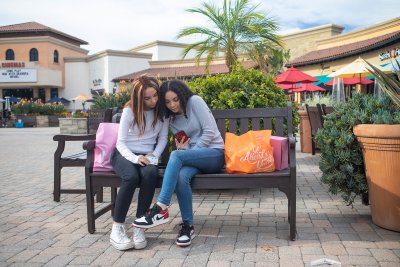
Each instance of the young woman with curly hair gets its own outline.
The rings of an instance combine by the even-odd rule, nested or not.
[[[175,189],[183,221],[176,243],[179,246],[189,246],[194,235],[192,197],[192,192],[190,184],[193,176],[200,173],[214,173],[219,171],[224,165],[224,143],[213,116],[209,108],[202,98],[192,92],[184,82],[177,80],[171,80],[163,83],[160,88],[160,118],[170,118],[170,126],[174,136],[179,132],[184,131],[187,138],[183,137],[180,141],[175,137],[176,150],[171,153],[164,175],[162,187],[157,202],[146,215],[134,221],[134,226],[144,228],[150,228],[168,222],[169,218],[168,207]]]

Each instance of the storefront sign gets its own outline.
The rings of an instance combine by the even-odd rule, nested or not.
[[[35,69],[0,69],[0,82],[9,83],[30,82],[37,82],[37,70]]]
[[[0,66],[2,67],[0,68],[25,68],[25,62],[2,62]]]
[[[400,55],[400,48],[395,48],[393,49],[379,54],[379,59],[382,61],[386,59],[393,58],[394,58]]]
[[[97,87],[102,85],[102,79],[98,78],[99,79],[94,79],[93,82],[94,87]]]

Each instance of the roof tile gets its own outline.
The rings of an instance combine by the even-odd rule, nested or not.
[[[146,74],[151,75],[157,77],[161,79],[176,78],[184,77],[203,76],[207,74],[205,66],[185,66],[183,67],[171,67],[153,68],[149,68],[141,71],[118,77],[113,79],[114,82],[122,80],[132,80],[136,78],[141,75]],[[208,74],[214,74],[227,73],[230,71],[225,64],[215,64],[209,66],[208,70]],[[242,63],[246,69],[251,68],[256,66],[255,62],[249,61]]]
[[[0,26],[0,35],[3,33],[7,33],[38,32],[51,32],[68,38],[78,42],[85,45],[89,43],[88,42],[62,32],[36,22],[25,22],[27,23],[14,24],[12,25]]]
[[[294,67],[330,61],[335,59],[347,57],[351,55],[369,51],[383,46],[395,41],[400,40],[400,30],[395,32],[391,33],[369,39],[353,43],[335,47],[325,49],[317,50],[310,52],[287,63],[286,66],[294,66]]]

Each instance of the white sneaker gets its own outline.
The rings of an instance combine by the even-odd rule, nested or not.
[[[134,243],[132,241],[126,234],[124,225],[120,224],[113,224],[112,229],[112,231],[110,237],[110,242],[113,246],[115,248],[118,250],[126,250],[130,249],[134,247]]]
[[[135,227],[133,229],[133,235],[132,240],[133,238],[134,248],[137,249],[142,249],[146,247],[147,245],[147,243],[145,235],[144,229],[139,228]]]

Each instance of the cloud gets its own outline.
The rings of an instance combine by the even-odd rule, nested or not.
[[[82,47],[89,50],[91,54],[107,49],[124,50],[143,44],[157,40],[185,42],[194,42],[196,38],[175,39],[177,33],[185,26],[210,25],[201,15],[189,13],[185,9],[199,7],[203,1],[199,0],[152,0],[148,1],[136,0],[39,0],[33,1],[13,0],[11,4],[3,4],[0,13],[0,25],[7,25],[31,21],[35,21],[89,42],[88,46]],[[368,0],[355,0],[351,1],[339,0],[334,1],[320,0],[293,0],[279,1],[267,0],[259,1],[253,0],[254,4],[260,3],[259,9],[263,10],[276,19],[281,25],[281,34],[308,27],[332,23],[346,26],[346,30],[369,26],[398,16],[397,1],[391,0],[376,1]],[[222,0],[212,0],[217,5],[221,5]]]

